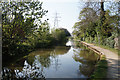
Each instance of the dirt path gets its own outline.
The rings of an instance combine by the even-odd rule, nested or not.
[[[112,52],[109,50],[96,46],[93,45],[95,44],[91,44],[84,42],[82,42],[83,44],[88,45],[88,46],[97,50],[106,56],[106,59],[108,63],[108,67],[107,78],[119,78],[120,80],[120,73],[119,75],[120,72],[117,72],[120,71],[120,63],[119,65],[118,61],[120,61],[119,56],[113,52]],[[118,69],[119,69],[119,70],[118,70]]]

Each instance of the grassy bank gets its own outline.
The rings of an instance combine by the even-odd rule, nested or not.
[[[107,63],[106,59],[104,55],[101,55],[101,58],[99,62],[98,60],[98,64],[97,62],[96,67],[94,73],[92,74],[90,79],[88,80],[96,80],[97,79],[104,80],[105,77],[106,79],[107,73],[107,68],[108,70]]]

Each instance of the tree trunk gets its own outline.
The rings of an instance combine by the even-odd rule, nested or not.
[[[102,26],[105,19],[105,15],[104,4],[103,0],[101,0],[100,5],[101,3],[101,10],[100,14],[101,26]]]

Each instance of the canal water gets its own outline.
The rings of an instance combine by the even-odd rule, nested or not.
[[[78,47],[77,47],[74,45],[70,46],[68,41],[67,46],[55,46],[54,48],[44,49],[39,49],[36,51],[31,52],[30,54],[19,59],[14,61],[15,62],[9,63],[8,64],[10,65],[4,66],[3,65],[3,70],[2,75],[4,79],[11,78],[11,79],[14,78],[89,78],[93,71],[95,67],[95,62],[96,64],[98,57],[99,59],[99,55],[98,55],[92,51],[85,47],[81,45]]]

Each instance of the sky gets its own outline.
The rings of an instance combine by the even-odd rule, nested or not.
[[[58,13],[58,17],[61,17],[57,19],[59,20],[58,23],[59,28],[66,28],[71,34],[73,30],[73,27],[76,21],[77,23],[78,19],[78,18],[80,11],[84,5],[83,1],[84,2],[89,1],[94,1],[92,2],[96,1],[100,1],[98,0],[39,0],[43,2],[43,9],[48,10],[48,12],[44,18],[45,19],[47,19],[48,17],[49,21],[48,21],[50,25],[50,28],[53,28],[54,26],[54,19],[56,11]],[[108,1],[112,1],[110,0],[105,0]]]
[[[78,19],[78,18],[80,10],[80,5],[79,0],[42,0],[43,4],[43,9],[48,10],[48,12],[44,18],[48,18],[50,20],[48,21],[50,25],[50,28],[53,28],[54,26],[54,20],[55,14],[57,11],[58,14],[58,18],[59,16],[58,21],[59,19],[58,23],[58,27],[61,28],[66,28],[71,34],[73,30],[72,26],[73,27],[76,21],[77,23]]]

